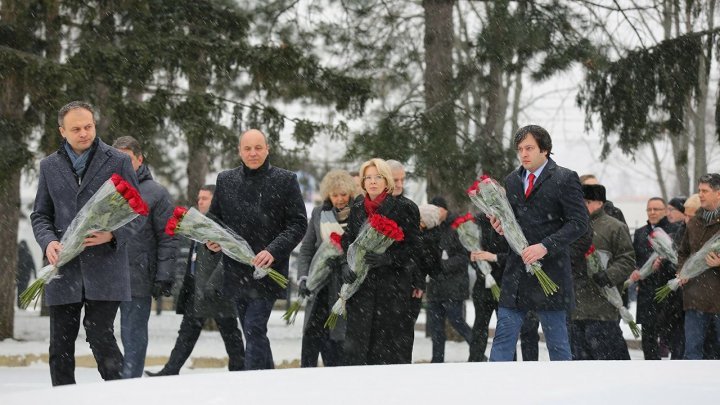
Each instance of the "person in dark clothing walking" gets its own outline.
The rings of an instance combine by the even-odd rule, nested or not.
[[[422,299],[426,289],[425,280],[426,274],[422,269],[422,265],[417,265],[417,261],[411,260],[408,264],[408,270],[411,275],[411,284],[409,290],[403,294],[406,301],[405,315],[402,318],[400,326],[400,333],[395,340],[400,363],[412,363],[412,352],[414,343],[415,327],[416,322],[422,307]],[[404,195],[406,173],[403,165],[398,160],[387,160],[386,162],[390,168],[394,184],[392,195],[398,199],[412,211],[412,217],[420,223],[420,214],[417,205],[411,200]],[[411,255],[412,258],[416,258],[420,253]]]
[[[84,241],[85,251],[59,269],[59,277],[46,285],[44,301],[50,308],[50,338],[49,361],[51,378],[53,386],[75,384],[75,342],[79,332],[82,310],[84,309],[83,325],[101,376],[105,380],[121,379],[123,358],[114,335],[113,323],[121,301],[130,301],[130,275],[128,263],[127,246],[144,221],[137,218],[113,232],[100,231],[91,233]],[[64,140],[59,150],[41,161],[38,188],[31,219],[35,237],[50,264],[56,264],[62,247],[60,243],[62,235],[78,212],[100,187],[116,172],[134,187],[139,187],[136,175],[129,157],[105,144],[96,136],[94,110],[87,102],[74,101],[61,108],[58,114],[60,132]]]
[[[485,354],[489,331],[489,325],[493,311],[497,311],[497,302],[491,293],[490,289],[486,288],[482,273],[477,270],[477,278],[472,291],[472,298],[475,311],[475,318],[472,330],[468,362],[483,362],[488,360]],[[496,233],[485,215],[475,216],[475,223],[480,228],[481,246],[482,250],[470,252],[470,262],[487,262],[492,270],[491,275],[500,287],[502,283],[502,276],[509,248],[504,238]]]
[[[131,277],[131,289],[132,301],[121,303],[120,313],[121,337],[124,351],[123,366],[123,378],[138,378],[142,376],[148,344],[148,323],[151,310],[152,296],[170,296],[173,279],[173,267],[177,246],[177,240],[164,232],[167,221],[172,215],[174,206],[168,191],[154,180],[147,165],[139,142],[131,136],[122,136],[113,143],[113,147],[129,156],[139,181],[139,191],[149,208],[149,216],[134,238],[128,245],[128,257],[130,261]]]
[[[332,271],[325,284],[311,295],[306,285],[311,263],[319,247],[325,242],[329,242],[331,233],[342,235],[345,231],[350,210],[349,203],[355,199],[355,183],[349,173],[343,170],[332,170],[326,174],[320,185],[320,193],[323,198],[323,204],[313,210],[307,232],[301,246],[297,262],[299,294],[302,297],[309,297],[305,310],[301,355],[301,367],[318,367],[318,356],[322,354],[323,366],[341,366],[342,348],[345,336],[345,318],[339,318],[336,327],[330,330],[324,326],[333,305],[336,301],[342,285],[340,270],[342,259],[341,255],[327,260],[327,264]]]
[[[252,128],[241,135],[238,148],[242,166],[218,174],[216,190],[209,212],[230,229],[246,240],[256,254],[252,263],[254,267],[266,268],[270,267],[287,277],[290,253],[302,240],[307,228],[307,214],[296,174],[273,166],[268,162],[269,148],[265,134]],[[252,370],[274,368],[271,346],[267,334],[267,325],[275,300],[286,297],[288,288],[282,288],[268,277],[254,280],[252,266],[245,265],[230,259],[224,259],[225,272],[224,295],[237,300],[238,312],[246,343],[245,369]],[[211,251],[220,252],[221,247],[210,240],[206,245]]]
[[[224,268],[222,263],[223,255],[213,254],[201,244],[191,240],[187,261],[185,276],[179,296],[176,313],[183,315],[177,339],[167,362],[159,372],[144,371],[149,377],[179,374],[180,370],[191,354],[200,336],[203,326],[208,318],[214,319],[224,343],[229,358],[228,371],[238,371],[244,369],[244,349],[242,335],[237,322],[237,308],[233,301],[225,298],[222,293]],[[215,185],[203,185],[198,193],[197,210],[206,215],[215,190]]]
[[[603,210],[610,216],[618,220],[627,226],[627,223],[624,216],[623,212],[619,208],[614,205],[612,201],[606,201],[603,205]],[[584,174],[579,177],[581,185],[600,185],[600,184],[597,178],[594,174]]]
[[[574,303],[574,297],[568,247],[587,231],[588,215],[583,202],[580,182],[575,172],[559,166],[549,157],[552,147],[550,135],[542,127],[531,125],[519,129],[513,139],[522,166],[505,178],[506,194],[516,219],[529,244],[521,253],[511,252],[508,257],[504,274],[498,313],[498,324],[491,351],[490,361],[512,361],[519,332],[527,312],[533,310],[539,317],[547,343],[551,360],[571,360],[571,355],[567,327],[567,315]],[[536,277],[528,272],[526,266],[539,261],[545,272],[558,286],[558,291],[551,295],[545,295]],[[492,216],[491,223],[496,231],[502,234],[504,230],[499,220]]]
[[[370,253],[365,254],[365,262],[369,267],[369,272],[360,288],[346,304],[347,314],[347,329],[344,348],[344,365],[364,365],[397,364],[409,361],[397,348],[396,337],[402,334],[403,318],[406,314],[407,302],[406,294],[412,290],[412,277],[409,269],[411,256],[417,249],[419,226],[419,220],[415,214],[415,209],[402,200],[393,196],[394,184],[390,169],[384,160],[375,158],[363,163],[360,170],[366,198],[362,201],[355,201],[352,205],[347,229],[341,241],[345,252],[358,235],[362,226],[370,215],[380,214],[396,222],[404,233],[404,240],[394,243],[382,254]],[[346,283],[354,281],[354,274],[347,265],[343,265],[343,276]]]
[[[32,276],[37,277],[35,264],[27,242],[23,239],[18,245],[17,268],[16,275],[17,297],[17,306],[20,307],[20,294],[27,289],[30,280]]]
[[[668,262],[662,263],[658,261],[654,272],[644,280],[640,280],[639,271],[635,270],[631,275],[631,280],[638,282],[637,323],[642,325],[642,347],[645,360],[660,360],[658,341],[660,333],[667,333],[667,324],[662,323],[658,315],[668,303],[664,302],[658,303],[655,299],[655,293],[656,289],[666,284],[669,279],[674,278],[674,268],[668,266]],[[666,207],[665,200],[659,197],[654,197],[648,200],[646,209],[648,217],[648,223],[635,231],[633,239],[636,261],[636,267],[640,268],[654,252],[648,240],[648,236],[657,227],[661,228],[672,237],[677,229],[677,225],[670,223],[666,216]],[[675,350],[671,347],[671,351],[680,351],[679,347]]]
[[[430,280],[428,284],[428,324],[432,341],[432,363],[444,363],[444,357],[446,337],[445,322],[447,318],[456,331],[470,344],[472,331],[463,316],[464,304],[469,292],[469,279],[468,275],[469,255],[460,242],[457,232],[450,226],[457,217],[449,212],[444,221],[438,224],[438,238],[435,255],[440,255],[440,267],[430,270]]]

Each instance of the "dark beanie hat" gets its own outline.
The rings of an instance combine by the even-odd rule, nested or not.
[[[440,196],[436,196],[429,201],[429,204],[435,205],[435,206],[443,208],[448,211],[448,206],[447,202],[444,197]]]
[[[683,213],[684,213],[685,209],[684,204],[686,200],[686,197],[673,197],[667,204],[675,208],[679,211]]]
[[[586,185],[582,185],[583,197],[586,200],[606,202],[606,192],[605,187],[601,185],[596,184]]]

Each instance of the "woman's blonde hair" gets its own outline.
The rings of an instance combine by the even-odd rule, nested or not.
[[[350,196],[351,200],[356,196],[356,188],[354,180],[350,174],[347,171],[339,169],[335,169],[328,172],[323,178],[320,185],[320,194],[323,201],[329,199],[330,194],[335,193],[345,192]]]
[[[700,208],[701,204],[698,194],[694,194],[687,198],[687,199],[683,205],[686,208],[692,208],[696,209]]]
[[[394,190],[394,182],[389,165],[383,159],[377,158],[373,158],[363,163],[360,168],[359,172],[361,179],[361,186],[366,195],[368,191],[365,189],[365,185],[364,178],[366,169],[371,166],[376,168],[378,172],[386,181],[386,189],[388,194],[392,194]]]

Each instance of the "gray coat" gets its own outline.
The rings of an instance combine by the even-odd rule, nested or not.
[[[326,204],[323,206],[314,208],[312,212],[310,222],[305,236],[302,242],[297,260],[298,280],[309,275],[309,268],[315,254],[323,241],[321,235],[320,223],[323,210],[333,210]],[[305,310],[304,331],[306,329],[310,320],[318,305],[325,305],[330,307],[336,302],[341,287],[343,283],[339,274],[332,273],[329,277],[327,283],[323,288],[328,290],[328,302],[323,303],[316,300],[314,296],[308,299]],[[340,317],[335,328],[330,331],[330,337],[334,340],[343,340],[346,328],[346,320]]]
[[[51,241],[59,241],[77,213],[113,173],[119,174],[134,187],[139,187],[129,156],[110,147],[96,138],[93,155],[79,185],[64,146],[41,161],[38,188],[31,219],[35,237],[43,252]],[[48,306],[82,302],[83,297],[90,300],[113,301],[129,301],[131,297],[130,290],[130,276],[128,264],[127,245],[144,220],[142,216],[113,232],[114,240],[109,243],[87,248],[77,257],[58,270],[61,276],[48,284],[45,290],[45,302]]]
[[[173,275],[177,245],[177,240],[165,233],[165,227],[168,220],[172,215],[174,209],[171,197],[166,189],[154,180],[148,167],[143,164],[136,173],[140,183],[139,188],[142,197],[149,207],[150,214],[136,236],[128,244],[128,256],[130,261],[131,277],[131,292],[133,297],[147,297],[151,295],[153,285],[155,281],[168,280],[173,280]]]

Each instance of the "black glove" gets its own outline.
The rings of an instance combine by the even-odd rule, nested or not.
[[[340,271],[343,263],[344,259],[342,256],[334,256],[327,259],[326,260],[326,264],[333,272]]]
[[[298,288],[298,292],[301,297],[308,297],[311,293],[306,284],[306,280],[303,280],[299,282]]]
[[[152,288],[152,296],[157,299],[161,296],[168,297],[172,295],[172,291],[173,282],[170,280],[156,280]]]
[[[352,271],[347,263],[343,263],[341,267],[341,274],[343,282],[347,284],[351,284],[352,283],[356,280],[357,276],[354,271]]]
[[[363,257],[365,262],[370,268],[374,268],[386,266],[392,266],[392,259],[389,255],[385,254],[381,254],[369,252]]]
[[[591,275],[593,280],[598,286],[603,287],[613,287],[613,284],[609,278],[607,272],[603,271],[599,271]]]

